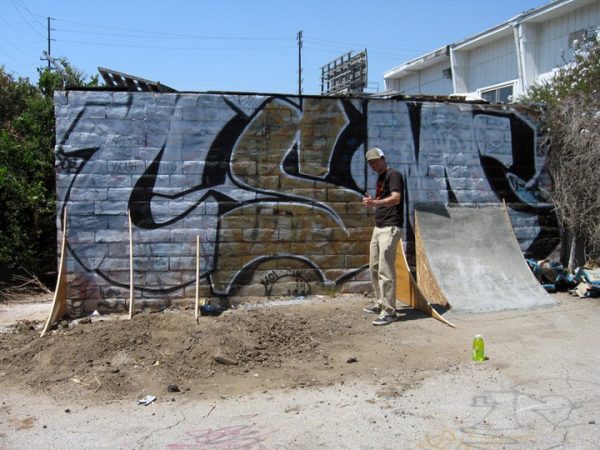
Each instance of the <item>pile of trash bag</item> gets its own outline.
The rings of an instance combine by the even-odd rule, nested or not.
[[[600,297],[600,269],[595,269],[577,268],[574,273],[570,273],[563,265],[557,262],[553,262],[548,259],[538,261],[527,258],[527,262],[534,275],[546,290],[550,292],[567,291],[573,295],[581,297]]]

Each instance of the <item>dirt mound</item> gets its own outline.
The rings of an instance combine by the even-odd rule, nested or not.
[[[3,333],[0,342],[1,381],[37,392],[44,392],[59,396],[82,395],[105,400],[177,391],[206,396],[231,394],[255,389],[290,388],[332,383],[340,380],[361,350],[371,345],[364,335],[376,331],[361,309],[369,302],[364,299],[328,299],[308,304],[272,307],[265,305],[229,310],[217,317],[201,317],[196,321],[192,310],[182,310],[136,314],[132,320],[87,318],[63,323],[44,337],[40,339],[39,322],[20,321],[14,332]]]

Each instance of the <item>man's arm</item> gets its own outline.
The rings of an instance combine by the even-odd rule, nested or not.
[[[374,201],[374,206],[377,207],[390,207],[399,204],[401,200],[401,196],[400,192],[396,191],[393,191],[388,197]]]
[[[401,200],[401,194],[397,191],[393,191],[390,195],[385,198],[381,199],[374,199],[370,196],[368,196],[363,199],[363,203],[368,207],[375,207],[373,208],[382,207],[390,207],[399,204]]]

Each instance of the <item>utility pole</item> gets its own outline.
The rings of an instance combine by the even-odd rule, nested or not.
[[[41,60],[47,60],[48,64],[48,71],[52,70],[52,65],[54,68],[61,76],[63,80],[63,89],[66,84],[67,76],[65,69],[60,62],[55,58],[51,56],[51,41],[54,39],[51,39],[51,31],[53,30],[51,27],[51,20],[56,20],[53,18],[47,16],[47,52],[46,50],[42,52]]]
[[[50,17],[47,17],[47,55],[51,57],[51,40],[52,42],[51,35],[51,29],[52,31],[51,24],[51,20],[56,20]],[[48,60],[48,70],[52,69],[51,68],[51,63],[49,58]]]
[[[302,47],[302,30],[297,33],[298,49],[298,95],[300,96],[302,93],[302,57],[301,53]]]

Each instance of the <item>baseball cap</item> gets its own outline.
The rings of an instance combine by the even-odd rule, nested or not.
[[[377,147],[373,147],[366,152],[365,157],[367,161],[378,159],[384,157],[384,153],[381,149]]]

